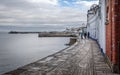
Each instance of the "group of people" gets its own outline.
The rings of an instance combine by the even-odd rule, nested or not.
[[[82,32],[80,35],[82,40],[83,39],[89,38],[90,33],[88,32]]]

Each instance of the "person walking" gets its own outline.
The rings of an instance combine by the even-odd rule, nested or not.
[[[88,40],[90,36],[90,35],[89,31],[87,34]]]
[[[84,34],[84,38],[86,39],[87,35],[86,31]]]
[[[83,31],[81,34],[81,39],[83,39]]]

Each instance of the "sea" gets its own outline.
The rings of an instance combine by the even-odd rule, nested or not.
[[[11,71],[28,64],[34,62],[43,58],[47,56],[55,53],[59,51],[68,47],[66,44],[68,44],[70,40],[70,37],[38,37],[38,34],[8,34],[9,31],[15,31],[22,32],[20,31],[27,32],[41,32],[58,31],[64,31],[67,29],[65,28],[79,27],[82,23],[80,24],[63,25],[65,26],[61,25],[43,25],[31,27],[32,26],[14,26],[0,25],[0,74],[2,74]]]
[[[55,53],[59,51],[68,47],[68,46],[64,45],[69,43],[70,39],[69,37],[38,37],[38,34],[9,34],[6,32],[0,32],[0,74],[1,74],[11,71],[28,64],[36,61],[47,56]]]

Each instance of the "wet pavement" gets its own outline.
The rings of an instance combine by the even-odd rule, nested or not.
[[[84,40],[78,39],[78,42],[77,42],[73,45],[70,47],[63,50],[52,55],[46,57],[40,60],[33,63],[27,65],[23,67],[19,68],[16,70],[9,72],[3,75],[116,75],[118,74],[113,74],[110,67],[108,65],[105,61],[105,59],[102,55],[102,53],[101,53],[99,48],[96,42],[92,40],[88,39],[82,39]]]

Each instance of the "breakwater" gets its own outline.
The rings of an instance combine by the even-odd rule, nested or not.
[[[14,31],[10,31],[9,34],[24,34],[37,33],[38,35],[38,37],[77,37],[77,34],[72,32],[67,32],[63,31],[59,32],[55,31],[47,32],[20,32]]]
[[[71,32],[40,32],[39,35],[39,37],[76,37],[76,34],[75,34]]]

